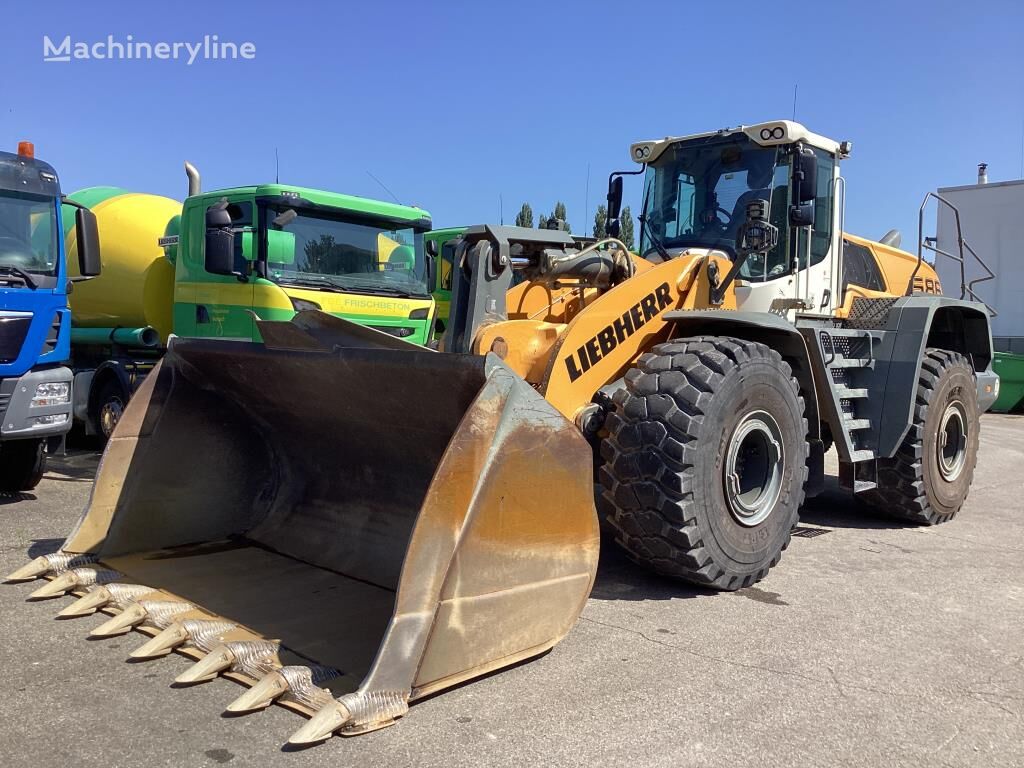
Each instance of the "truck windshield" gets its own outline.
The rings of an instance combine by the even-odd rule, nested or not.
[[[263,220],[269,276],[275,281],[286,284],[316,284],[339,290],[388,295],[428,296],[422,230],[388,223],[375,224],[370,220],[341,219],[318,211],[305,211],[283,207],[265,207]]]
[[[786,263],[785,220],[788,203],[788,158],[784,151],[774,147],[761,147],[741,133],[727,136],[716,136],[676,143],[648,166],[645,179],[645,218],[640,252],[648,257],[656,249],[655,238],[666,248],[702,247],[720,249],[735,257],[736,232],[745,219],[747,204],[757,198],[770,202],[770,221],[780,228],[780,242],[767,256],[748,260],[741,275],[747,279],[762,280],[781,275]]]
[[[59,257],[59,247],[56,206],[55,199],[4,190],[0,192],[0,272],[19,270],[29,273],[55,276]]]

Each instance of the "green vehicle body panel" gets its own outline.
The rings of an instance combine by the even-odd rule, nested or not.
[[[1006,352],[995,352],[993,359],[993,369],[1000,379],[999,395],[992,407],[992,411],[1001,413],[1024,412],[1024,355]]]
[[[438,259],[434,273],[435,277],[434,284],[429,287],[437,308],[437,321],[445,327],[447,324],[450,310],[451,292],[451,262],[445,259],[444,248],[445,244],[462,236],[468,227],[463,226],[431,230],[425,236],[425,240],[435,242],[437,246]]]
[[[421,209],[347,195],[287,185],[267,184],[217,190],[190,197],[184,203],[180,221],[169,223],[168,230],[176,229],[180,239],[175,251],[175,290],[173,316],[175,333],[181,336],[221,338],[260,341],[254,314],[266,320],[289,320],[296,314],[290,298],[316,302],[323,310],[355,322],[380,328],[406,328],[405,340],[426,345],[432,334],[434,307],[431,297],[403,298],[383,295],[357,294],[282,286],[253,274],[247,282],[236,277],[207,273],[203,258],[206,208],[224,199],[231,203],[250,203],[252,212],[252,226],[259,226],[257,200],[299,195],[304,202],[366,217],[387,219],[391,222],[408,222],[410,226],[429,227],[430,214]],[[368,305],[371,311],[336,308],[344,305]]]

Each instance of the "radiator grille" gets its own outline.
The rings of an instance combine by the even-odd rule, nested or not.
[[[0,317],[0,363],[9,363],[14,361],[19,355],[31,322],[31,317]]]

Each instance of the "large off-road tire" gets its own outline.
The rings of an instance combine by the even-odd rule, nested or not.
[[[14,493],[33,490],[38,484],[46,470],[46,455],[44,451],[44,441],[36,439],[6,441],[0,444],[0,493]]]
[[[979,410],[974,368],[964,355],[946,350],[929,349],[922,360],[911,426],[894,457],[877,459],[877,488],[860,495],[871,506],[891,516],[918,523],[932,525],[948,521],[959,511],[968,494],[976,464],[980,431]]]
[[[661,344],[642,356],[625,377],[626,387],[615,394],[615,410],[606,421],[608,435],[602,442],[601,484],[605,488],[599,503],[621,546],[638,562],[658,572],[714,588],[732,590],[748,586],[764,577],[786,548],[804,496],[808,453],[807,424],[798,385],[780,354],[762,344],[728,337],[698,337]]]

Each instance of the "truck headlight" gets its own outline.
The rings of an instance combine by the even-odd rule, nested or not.
[[[32,417],[29,421],[35,426],[64,424],[67,420],[69,414],[63,413]]]
[[[70,384],[66,382],[50,382],[37,385],[35,393],[30,402],[30,407],[41,407],[50,406],[68,403],[70,400]]]

